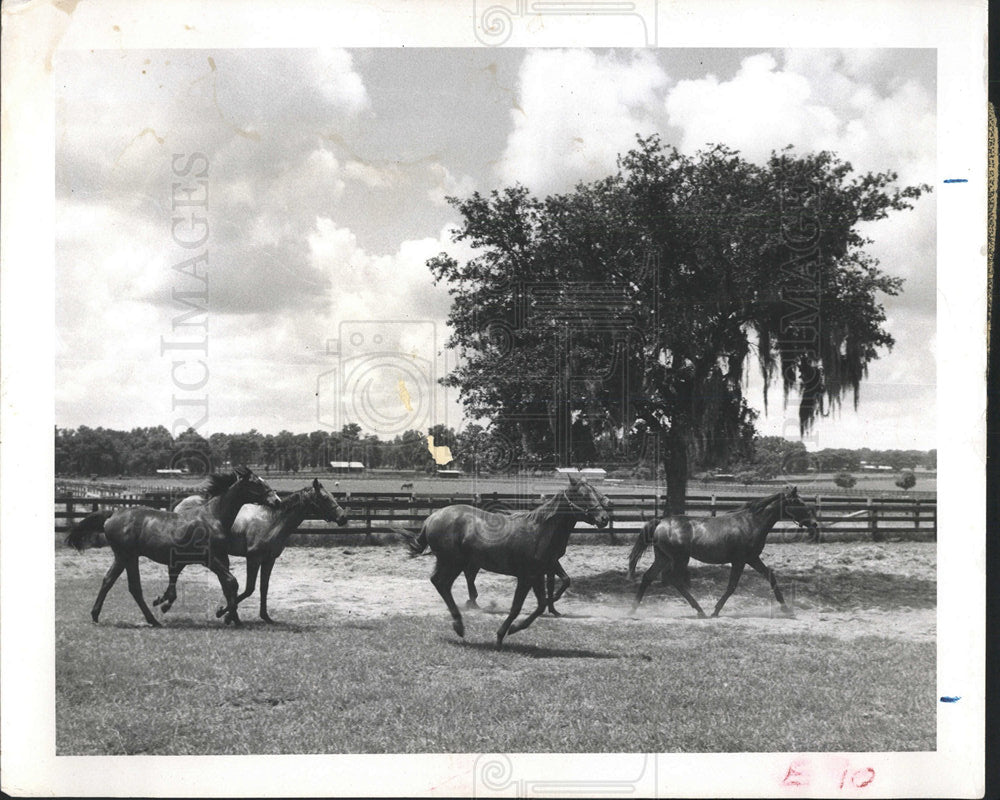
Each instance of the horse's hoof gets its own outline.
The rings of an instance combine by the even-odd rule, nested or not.
[[[465,604],[465,609],[473,609],[478,610],[479,608],[477,601],[469,599]]]
[[[554,607],[550,606],[548,610],[551,615],[556,617],[560,617],[562,616],[561,612],[558,612]]]
[[[498,651],[502,650],[502,646],[503,638],[498,636],[497,641],[495,648]]]
[[[228,606],[219,606],[217,609],[215,614],[217,618],[221,618],[225,614],[226,614],[228,610]]]
[[[266,613],[261,613],[260,618],[266,623],[271,624],[275,624],[275,621]]]
[[[460,637],[464,638],[464,623],[460,620],[453,620],[453,628]]]
[[[92,614],[92,623],[97,624],[99,620],[99,615],[96,614]]]
[[[153,604],[154,606],[158,606],[163,602],[164,598],[163,596],[154,599]]]
[[[711,614],[711,618],[718,618],[720,612],[716,611]],[[701,617],[704,618],[704,614],[701,614]]]
[[[163,627],[161,623],[157,620],[154,618],[149,619],[149,624],[154,628],[159,628]]]

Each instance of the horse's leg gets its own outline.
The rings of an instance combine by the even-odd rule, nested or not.
[[[704,612],[689,590],[689,575],[687,567],[690,556],[675,554],[673,557],[673,568],[669,571],[664,571],[664,581],[669,580],[679,592],[697,612],[699,617],[705,618]]]
[[[147,622],[154,627],[161,627],[161,623],[155,618],[145,602],[142,593],[140,576],[138,562],[138,556],[133,556],[125,560],[125,566],[127,577],[129,590],[143,614]]]
[[[754,569],[767,578],[774,594],[775,598],[779,603],[783,611],[787,612],[791,611],[784,601],[783,595],[777,583],[776,576],[773,570],[766,566],[762,561],[759,556],[748,560],[748,564]]]
[[[475,585],[475,580],[480,568],[470,565],[464,569],[468,592],[468,599],[465,605],[466,609],[478,608],[477,600],[478,596],[478,592]]]
[[[269,616],[267,606],[267,599],[270,575],[277,557],[269,557],[261,564],[261,585],[260,606],[259,615],[262,620],[269,623],[274,623],[273,619]]]
[[[668,565],[670,558],[654,545],[654,559],[653,563],[644,573],[630,612],[634,613],[637,609],[646,591],[651,583]]]
[[[117,554],[115,554],[113,563],[103,579],[102,584],[92,609],[91,615],[94,622],[97,623],[107,594],[125,569],[125,560]]]
[[[237,596],[237,603],[241,602],[251,595],[252,595],[256,587],[257,576],[261,566],[261,562],[258,558],[248,555],[246,565],[246,583],[244,591]]]
[[[532,586],[532,581],[524,577],[518,577],[517,583],[510,612],[508,616],[501,625],[497,632],[497,640],[496,649],[500,650],[502,646],[502,642],[517,615],[519,614],[528,591]]]
[[[462,566],[447,562],[438,557],[431,579],[432,583],[444,600],[453,618],[453,628],[460,637],[464,637],[464,624],[459,610],[452,595],[451,587],[458,575],[463,571]]]
[[[713,612],[712,617],[717,617],[725,603],[735,590],[737,586],[745,565],[743,561],[734,561],[731,566],[729,581],[726,590],[717,603]]]
[[[220,557],[212,554],[209,563],[209,569],[218,577],[226,602],[226,606],[217,610],[216,617],[225,616],[224,622],[228,625],[231,621],[234,625],[241,625],[237,610],[238,581],[229,569],[228,556]]]
[[[257,574],[260,567],[260,561],[249,555],[247,557],[247,572],[246,587],[243,593],[238,595],[235,601],[237,605],[252,594],[256,586]],[[218,606],[216,613],[216,617],[220,617],[227,612],[227,606]]]
[[[167,588],[162,595],[153,600],[153,606],[159,606],[161,613],[167,613],[177,599],[176,585],[179,575],[184,568],[184,564],[170,566],[168,569],[169,582]]]
[[[547,584],[547,606],[550,613],[555,616],[562,616],[555,608],[554,603],[558,601],[571,584],[571,579],[557,560],[554,571],[546,576]],[[553,594],[554,580],[557,575],[561,581],[559,589]]]
[[[512,634],[528,627],[538,616],[542,614],[547,605],[547,596],[545,592],[545,578],[540,576],[530,584],[538,601],[538,605],[536,609],[521,622],[514,622],[510,627],[508,633]]]

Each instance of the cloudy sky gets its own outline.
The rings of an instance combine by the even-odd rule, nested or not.
[[[436,422],[462,427],[461,407],[434,382],[453,360],[444,347],[449,296],[433,283],[424,262],[441,251],[468,256],[447,234],[458,218],[443,198],[520,182],[539,194],[570,189],[577,181],[606,176],[636,135],[656,132],[685,152],[722,141],[756,161],[782,145],[835,151],[860,170],[896,170],[901,183],[936,183],[935,56],[932,50],[634,50],[381,49],[369,50],[62,51],[56,59],[56,424],[122,428],[161,424],[175,431],[199,422],[201,431],[307,431],[354,421],[383,436]],[[872,367],[858,407],[819,421],[809,447],[935,448],[935,196],[931,193],[912,210],[866,229],[884,270],[907,279],[903,295],[886,299],[888,326],[898,346]],[[776,402],[759,422],[762,433],[797,435],[796,412]],[[760,379],[751,375],[748,397],[760,407]]]

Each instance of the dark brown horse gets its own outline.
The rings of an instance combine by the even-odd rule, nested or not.
[[[571,580],[559,561],[556,561],[551,571],[546,574],[546,581],[545,592],[547,609],[553,616],[561,616],[554,606],[571,584]],[[471,565],[464,570],[468,593],[468,599],[465,605],[468,609],[479,608],[477,601],[478,597],[478,591],[475,585],[475,579],[480,569]],[[561,580],[558,590],[555,589],[555,581],[557,577]]]
[[[282,499],[280,508],[274,509],[263,505],[247,504],[241,509],[232,526],[232,531],[228,539],[228,555],[247,558],[247,576],[245,589],[236,599],[237,604],[251,595],[255,589],[258,571],[260,571],[261,588],[259,616],[266,622],[273,622],[267,611],[267,597],[270,575],[276,560],[282,554],[292,532],[298,528],[310,512],[318,515],[325,520],[343,526],[348,522],[347,514],[316,478],[311,485]],[[153,601],[166,614],[176,599],[176,581],[185,564],[179,564],[169,568],[169,584],[163,595]],[[188,513],[201,507],[208,499],[202,495],[194,495],[181,501],[174,510],[179,513]],[[225,605],[217,610],[217,616],[222,616],[227,610]]]
[[[773,571],[759,559],[768,534],[779,519],[788,519],[814,531],[819,527],[814,511],[799,499],[796,487],[787,487],[783,491],[748,503],[735,511],[714,517],[702,518],[675,516],[647,522],[637,539],[629,556],[629,576],[633,577],[640,557],[650,543],[654,546],[654,563],[644,572],[632,609],[633,613],[637,609],[650,583],[662,572],[701,617],[706,615],[689,591],[688,558],[712,564],[731,564],[728,587],[716,605],[712,617],[718,616],[725,603],[735,590],[745,566],[749,565],[768,579],[776,599],[784,612],[788,610]]]
[[[600,528],[606,527],[610,520],[606,498],[585,480],[571,475],[569,488],[557,494],[532,511],[508,513],[494,513],[467,505],[452,505],[436,511],[425,520],[418,536],[410,535],[409,546],[413,555],[419,555],[428,545],[437,558],[431,581],[444,600],[453,618],[453,628],[459,636],[464,636],[464,622],[450,590],[455,580],[467,567],[515,576],[517,583],[510,612],[497,631],[496,648],[500,649],[505,636],[528,627],[545,609],[544,577],[565,553],[570,533],[578,521],[584,520]],[[530,588],[538,600],[538,608],[521,622],[514,624]]]
[[[155,627],[161,626],[146,604],[142,594],[138,563],[140,555],[173,568],[179,565],[202,563],[218,576],[226,600],[225,621],[239,624],[237,609],[238,583],[228,567],[227,538],[239,510],[247,503],[263,503],[277,507],[281,503],[273,490],[249,469],[239,467],[230,475],[210,475],[207,491],[210,499],[197,510],[182,514],[141,506],[94,513],[83,519],[66,537],[66,543],[80,550],[97,545],[96,536],[102,531],[114,554],[114,562],[105,577],[92,610],[92,619],[97,622],[106,596],[123,571],[127,572],[129,590],[149,624]]]

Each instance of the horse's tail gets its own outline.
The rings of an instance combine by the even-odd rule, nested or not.
[[[98,535],[104,531],[104,523],[113,515],[113,511],[104,510],[90,514],[73,527],[65,539],[65,544],[81,551],[90,546],[102,546]]]
[[[425,528],[426,527],[422,526],[419,534],[415,534],[409,531],[401,529],[397,529],[400,534],[404,536],[407,545],[410,551],[409,556],[414,557],[421,555],[427,546],[427,538]]]
[[[629,578],[634,577],[636,566],[640,558],[652,540],[654,530],[659,522],[655,517],[645,523],[638,535],[629,556]]]

